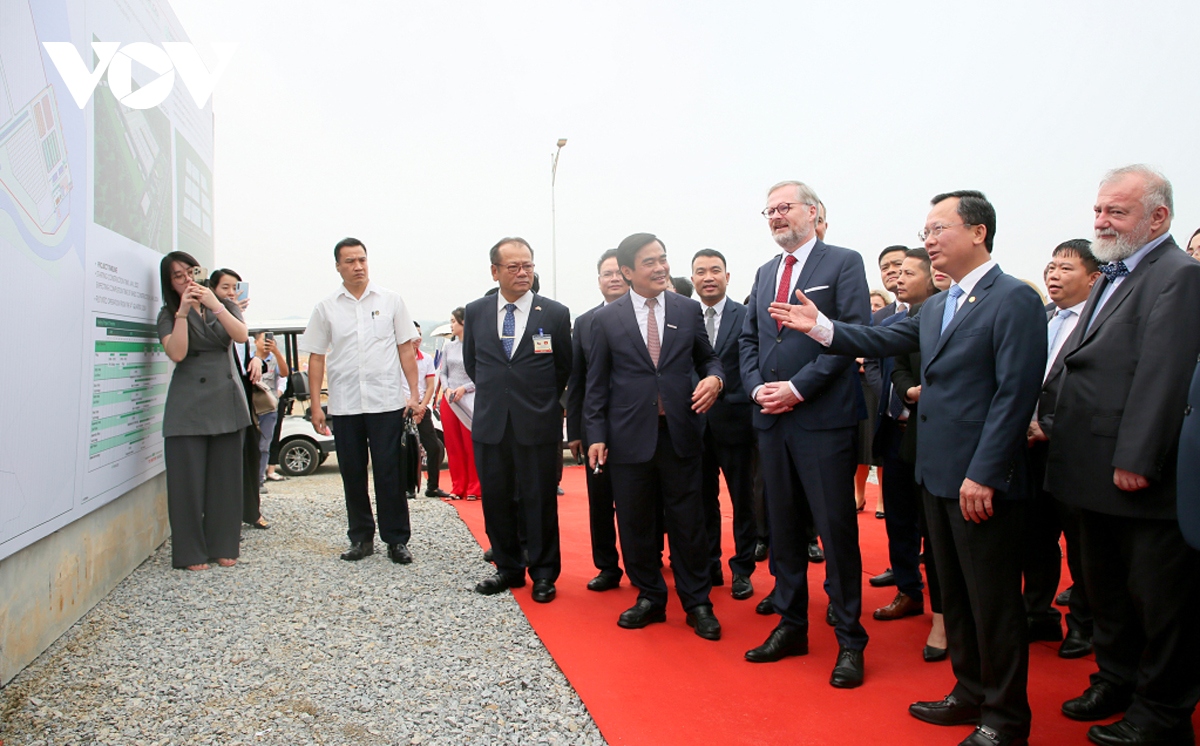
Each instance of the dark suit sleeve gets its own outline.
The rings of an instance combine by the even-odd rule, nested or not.
[[[700,304],[696,304],[694,325],[695,331],[693,339],[693,360],[696,372],[700,379],[712,376],[716,376],[724,380],[725,374],[722,364],[710,344],[700,308]]]
[[[871,316],[869,294],[862,258],[855,252],[846,250],[836,282],[836,318],[845,323],[859,325],[868,324]],[[841,356],[821,355],[800,369],[789,381],[805,400],[815,397],[832,381],[838,378],[852,365],[857,365],[853,356]]]
[[[586,384],[587,368],[586,357],[583,352],[582,325],[591,323],[591,315],[586,313],[577,319],[572,334],[572,369],[567,388],[567,441],[583,440],[583,400]]]
[[[1200,304],[1200,267],[1188,264],[1166,283],[1153,306],[1136,349],[1126,353],[1138,362],[1128,397],[1124,404],[1112,466],[1153,479],[1159,478],[1182,425],[1185,403],[1183,381],[1188,381],[1196,364],[1200,341],[1194,330],[1195,311]]]
[[[584,421],[586,440],[591,444],[608,442],[608,430],[607,415],[611,370],[611,357],[605,324],[599,319],[594,319],[591,331],[591,344],[587,355],[588,367],[584,399]]]
[[[469,304],[464,313],[464,319],[462,341],[464,368],[469,378],[473,381],[477,380],[476,375],[476,356],[474,346],[474,339],[473,328],[478,321],[473,307]]]
[[[756,274],[748,300],[745,320],[738,341],[740,356],[740,369],[743,386],[748,397],[752,402],[755,389],[764,383],[759,367],[759,334],[757,313],[758,305],[757,296],[759,283],[758,278],[761,271]]]
[[[979,441],[966,473],[967,478],[984,485],[1003,490],[1011,481],[1010,472],[1014,444],[1022,444],[1040,392],[1047,351],[1045,314],[1041,300],[1031,288],[1023,284],[1017,286],[1002,299],[1002,309],[995,314],[992,333],[996,388],[989,407]]]
[[[833,321],[834,333],[828,351],[835,354],[868,357],[888,357],[899,356],[918,351],[920,347],[920,319],[924,309],[916,315],[885,327],[868,327],[856,324],[849,324],[839,321]]]
[[[907,403],[906,394],[909,388],[920,386],[919,371],[914,371],[911,365],[911,356],[906,354],[894,356],[894,369],[891,376],[891,381],[895,389]]]
[[[560,306],[561,314],[552,333],[552,345],[554,352],[556,372],[557,397],[561,400],[563,392],[567,387],[573,367],[573,351],[570,320],[570,310],[565,306]]]

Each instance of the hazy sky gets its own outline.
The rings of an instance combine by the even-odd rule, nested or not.
[[[557,175],[557,296],[577,314],[596,303],[595,258],[630,233],[649,230],[664,239],[675,275],[690,275],[690,257],[699,248],[716,247],[728,256],[732,297],[744,297],[757,267],[778,251],[760,214],[769,184],[795,178],[811,184],[829,208],[829,242],[862,252],[872,288],[880,285],[874,257],[889,243],[915,245],[933,194],[964,187],[983,190],[998,208],[995,257],[1007,272],[1039,281],[1053,245],[1072,237],[1090,237],[1097,180],[1111,167],[1144,161],[1161,169],[1174,183],[1177,213],[1172,232],[1182,245],[1200,223],[1200,66],[1196,60],[1200,2],[761,2],[455,3],[170,0],[193,42],[230,41],[241,44],[213,96],[216,121],[215,210],[218,264],[236,268],[252,285],[251,319],[303,316],[338,284],[331,252],[335,241],[352,234],[368,246],[373,281],[402,293],[416,318],[442,318],[492,285],[486,251],[500,236],[521,235],[533,245],[544,292],[552,294],[550,158],[558,138],[567,137]]]

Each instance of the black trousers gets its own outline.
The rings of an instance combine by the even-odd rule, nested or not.
[[[1081,531],[1082,511],[1078,508],[1055,499],[1054,505],[1066,544],[1066,554],[1068,569],[1071,575],[1072,586],[1066,619],[1068,629],[1077,632],[1090,639],[1093,635],[1093,615],[1084,577],[1081,543]]]
[[[261,453],[259,446],[261,435],[257,425],[253,424],[244,430],[243,441],[242,482],[242,522],[249,524],[255,524],[261,517],[261,502],[259,478],[261,459]]]
[[[500,444],[489,444],[473,440],[475,460],[481,487],[485,525],[498,573],[512,580],[523,579],[526,571],[522,548],[528,552],[528,573],[531,579],[556,581],[561,571],[561,561],[557,504],[557,451],[561,450],[559,441],[524,446],[517,441],[510,418]]]
[[[1190,719],[1200,696],[1200,640],[1196,629],[1200,606],[1200,554],[1185,544],[1177,521],[1107,515],[1083,509],[1081,538],[1084,578],[1094,611],[1094,648],[1099,671],[1091,676],[1093,684],[1103,681],[1133,693],[1133,701],[1124,718],[1144,728],[1170,727]]]
[[[707,560],[707,536],[704,525],[701,492],[701,454],[681,458],[675,451],[664,418],[660,417],[656,450],[651,461],[634,464],[610,464],[605,467],[610,472],[625,571],[630,581],[639,591],[639,599],[645,599],[657,607],[666,607],[668,592],[661,568],[662,541],[656,518],[661,506],[670,548],[670,558],[677,593],[685,610],[710,603],[711,580]]]
[[[172,564],[175,569],[205,563],[213,558],[234,559],[239,557],[242,465],[244,429],[229,433],[207,436],[173,436],[164,438],[164,458],[166,469],[168,516],[172,534]]]
[[[923,490],[932,542],[943,598],[943,609],[951,663],[957,682],[951,694],[961,701],[982,707],[982,724],[1013,737],[1028,738],[1031,715],[1027,694],[1028,662],[1028,631],[1021,592],[1021,536],[1025,506],[1021,500],[994,499],[992,517],[978,524],[963,518],[958,499],[941,498]]]
[[[610,473],[603,468],[598,474],[585,465],[588,496],[589,524],[593,563],[600,572],[620,578],[623,574],[617,549],[616,515]]]
[[[923,599],[924,592],[919,559],[921,542],[920,517],[922,496],[914,478],[914,467],[900,458],[900,448],[906,425],[885,415],[879,427],[886,430],[881,443],[885,445],[881,453],[877,452],[873,455],[882,460],[881,489],[886,507],[885,516],[885,527],[888,539],[889,559],[899,591],[917,600]]]
[[[1074,583],[1067,618],[1068,628],[1092,638],[1092,618],[1088,596],[1082,577],[1079,541],[1079,510],[1054,499],[1052,495],[1043,489],[1049,442],[1034,443],[1028,454],[1030,484],[1036,486],[1035,498],[1031,500],[1026,512],[1024,563],[1024,599],[1029,621],[1058,620],[1062,614],[1052,606],[1061,577],[1062,555],[1058,537],[1066,536],[1067,562]]]
[[[440,471],[443,454],[443,446],[437,435],[433,422],[430,408],[417,426],[420,442],[426,454],[426,468],[427,472],[426,491],[438,490],[439,486]],[[417,482],[405,486],[409,491],[415,491],[419,486],[419,476]],[[414,471],[419,475],[419,468]]]
[[[731,574],[749,576],[755,571],[754,550],[757,534],[755,522],[752,462],[752,446],[748,444],[729,445],[719,442],[707,426],[704,435],[704,452],[702,458],[702,495],[710,572],[717,573],[721,571],[721,518],[719,498],[720,475],[723,471],[731,501],[733,514],[734,554],[729,563]]]
[[[810,513],[824,545],[826,560],[826,589],[838,623],[834,630],[840,645],[861,651],[869,638],[861,623],[862,568],[853,480],[857,465],[856,441],[857,427],[810,431],[781,423],[758,433],[762,469],[764,473],[775,577],[774,604],[786,624],[807,628],[808,600],[808,565],[806,526]]]
[[[354,543],[374,540],[376,523],[373,517],[368,489],[368,463],[374,476],[379,537],[387,544],[407,544],[411,537],[409,511],[403,488],[400,440],[403,424],[403,409],[388,412],[330,416],[344,490],[348,517],[348,539]]]

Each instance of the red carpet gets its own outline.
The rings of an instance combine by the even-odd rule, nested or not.
[[[543,605],[530,600],[530,585],[513,592],[535,630],[581,697],[607,740],[613,744],[832,744],[885,743],[898,745],[955,744],[972,732],[969,727],[945,728],[919,722],[907,713],[907,705],[917,700],[942,698],[955,684],[949,662],[926,664],[920,656],[931,623],[929,614],[886,623],[873,620],[869,612],[892,601],[896,588],[872,588],[864,581],[888,567],[885,527],[870,511],[859,514],[864,571],[862,620],[871,638],[865,653],[865,684],[854,690],[836,690],[827,683],[837,652],[836,638],[825,622],[824,566],[813,565],[810,572],[810,654],[771,664],[751,664],[742,659],[745,651],[761,643],[779,620],[754,614],[754,607],[773,585],[765,561],[754,574],[755,596],[743,602],[731,599],[728,584],[711,592],[715,612],[723,626],[720,642],[703,641],[687,626],[668,572],[668,586],[672,588],[666,622],[640,630],[624,630],[615,625],[618,614],[635,602],[637,593],[624,578],[619,590],[598,593],[586,591],[585,583],[597,573],[591,561],[584,473],[581,467],[565,469],[559,506],[563,567],[556,601]],[[1061,702],[1082,692],[1096,666],[1092,657],[1070,661],[1057,658],[1057,644],[1036,643],[1031,646],[1029,692],[1033,713],[1032,744],[1085,744],[1088,724],[1069,720],[1059,713]],[[480,502],[452,502],[483,547],[487,546]],[[723,494],[726,560],[732,548],[729,505]],[[873,509],[878,487],[869,484],[868,509]],[[1063,586],[1070,582],[1064,565]]]

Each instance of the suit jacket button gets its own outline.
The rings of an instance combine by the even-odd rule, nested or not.
[[[1187,416],[1190,415],[1192,411],[1192,407],[1190,405],[1186,405],[1184,413],[1186,417]]]
[[[232,374],[230,373],[231,374],[227,374],[227,378],[230,379],[232,379]]]
[[[776,342],[779,343],[781,343],[782,339],[781,335],[776,337]]]
[[[772,369],[770,370],[771,374],[775,374],[776,373],[776,369]]]
[[[927,419],[926,415],[922,414],[919,417],[919,418],[921,422],[925,422]]]
[[[200,383],[206,383],[206,378],[204,377],[202,377],[199,379]]]

